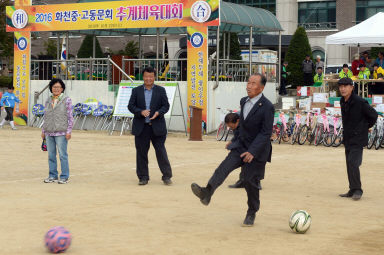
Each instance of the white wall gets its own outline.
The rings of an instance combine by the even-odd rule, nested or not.
[[[247,95],[246,90],[246,82],[220,82],[218,88],[213,90],[215,83],[214,81],[208,81],[208,116],[207,131],[211,132],[215,131],[220,122],[220,111],[215,108],[219,107],[225,109],[239,109],[240,107],[239,103],[241,98]],[[104,81],[64,81],[66,85],[66,89],[65,94],[71,97],[74,104],[85,101],[88,98],[93,97],[107,105],[114,105],[114,96],[113,92],[108,91],[108,83]],[[174,105],[172,111],[172,115],[182,115],[180,97],[183,107],[185,120],[187,121],[187,81],[180,81],[179,84],[181,98],[177,91],[174,101]],[[50,81],[41,81],[36,80],[31,81],[30,94],[30,110],[33,105],[33,96],[35,91],[41,91]],[[276,83],[267,83],[263,93],[274,105],[276,102]],[[173,116],[170,123],[169,130],[174,131],[184,131],[183,116]],[[50,95],[49,90],[46,90],[39,98],[38,103],[44,103]],[[92,128],[93,119],[91,116],[85,125],[86,128]],[[32,117],[31,110],[30,111],[30,117]],[[169,119],[167,119],[167,126],[169,122]]]

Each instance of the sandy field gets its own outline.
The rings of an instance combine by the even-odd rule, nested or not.
[[[227,154],[224,148],[225,143],[215,141],[213,137],[205,137],[203,142],[191,142],[181,134],[169,134],[166,145],[174,174],[174,186],[163,186],[153,149],[150,150],[150,183],[145,186],[138,186],[135,171],[135,155],[134,140],[131,135],[119,136],[108,136],[105,132],[74,131],[69,147],[70,183],[63,185],[42,183],[48,174],[47,152],[41,152],[40,130],[23,126],[14,132],[7,126],[0,131],[0,255],[13,254],[48,254],[42,241],[46,231],[53,226],[64,226],[72,232],[73,240],[67,254],[105,255],[126,254],[245,254],[282,255],[286,254],[347,255],[384,254],[384,198],[383,194],[384,172],[384,150],[364,150],[363,164],[361,169],[364,194],[360,201],[337,197],[339,193],[346,192],[348,187],[344,155],[344,148],[329,148],[304,145],[274,144],[272,163],[267,165],[266,178],[262,181],[261,208],[257,215],[254,228],[241,227],[246,211],[246,192],[242,189],[230,189],[226,186],[237,180],[239,170],[234,171],[214,195],[209,206],[203,206],[190,190],[190,185],[193,181],[204,186],[214,170]],[[292,212],[298,209],[308,210],[312,217],[312,226],[306,234],[295,234],[289,229],[288,220]]]

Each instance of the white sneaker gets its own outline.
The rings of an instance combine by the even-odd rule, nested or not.
[[[12,130],[17,130],[17,128],[16,127],[12,127]]]
[[[67,179],[60,179],[58,182],[58,184],[67,184],[69,181],[68,177]]]

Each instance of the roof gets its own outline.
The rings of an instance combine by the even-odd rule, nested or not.
[[[227,32],[246,33],[250,31],[250,27],[253,27],[253,33],[264,32],[282,31],[283,30],[275,15],[264,9],[258,8],[221,1],[220,6],[220,17],[221,21],[220,30],[222,32]],[[102,30],[82,30],[76,32],[87,34],[93,34],[105,36],[112,35],[130,34],[145,35],[155,35],[157,28],[136,28],[134,29],[124,29]],[[166,27],[167,28],[159,28],[159,34],[186,34],[186,28],[180,27],[174,27],[170,28]],[[79,0],[78,3],[95,2],[103,2],[103,0]],[[210,27],[210,30],[216,30],[216,27]],[[120,1],[118,0],[108,0],[111,1]]]

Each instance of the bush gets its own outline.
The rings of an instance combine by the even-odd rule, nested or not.
[[[91,35],[87,35],[83,40],[77,55],[79,59],[80,58],[88,58],[93,57],[93,36]],[[95,50],[96,58],[103,58],[104,56],[103,52],[100,46],[98,39],[96,37],[96,48]]]
[[[311,49],[305,29],[302,27],[298,27],[294,34],[292,38],[287,52],[285,61],[289,62],[288,63],[287,71],[291,73],[288,77],[288,84],[292,84],[293,89],[298,86],[302,86],[303,80],[302,63],[306,55],[310,55],[313,62]]]
[[[376,47],[372,47],[370,53],[370,58],[376,60],[374,59],[378,58],[378,53],[380,52],[384,52],[384,48]]]
[[[0,76],[0,87],[7,87],[12,84],[13,80],[13,78],[12,77],[4,76]]]

